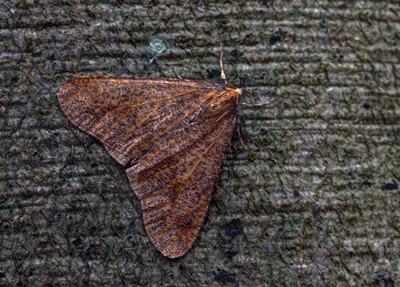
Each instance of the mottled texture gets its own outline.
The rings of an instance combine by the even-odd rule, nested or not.
[[[223,284],[237,286],[347,286],[400,286],[400,176],[400,56],[399,52],[400,4],[398,0],[363,0],[219,1],[57,0],[7,0],[0,3],[0,286],[185,286],[217,287]],[[224,67],[228,84],[243,90],[241,101],[252,104],[271,100],[278,89],[282,94],[279,104],[263,108],[238,108],[240,130],[245,146],[258,154],[245,151],[235,132],[223,160],[204,223],[192,249],[184,256],[170,261],[154,247],[144,227],[140,203],[129,184],[124,167],[111,157],[100,141],[75,127],[60,109],[57,94],[63,82],[74,77],[88,75],[176,78],[172,65],[182,78],[221,84],[219,64],[220,40],[224,39]],[[229,232],[230,221],[239,219],[244,233]],[[167,48],[160,54],[151,47],[157,39]]]
[[[130,183],[141,202],[145,227],[150,238],[157,248],[164,255],[171,258],[179,257],[187,253],[193,244],[203,223],[209,204],[214,184],[227,147],[232,136],[236,118],[236,109],[241,90],[235,90],[204,82],[172,79],[146,78],[99,77],[94,76],[74,78],[62,84],[59,93],[59,101],[62,109],[74,125],[94,136],[102,142],[113,157],[123,165],[130,163],[131,167],[126,170]]]

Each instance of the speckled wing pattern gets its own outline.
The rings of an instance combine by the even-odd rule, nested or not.
[[[74,78],[63,83],[58,96],[62,110],[73,124],[101,141],[112,156],[121,164],[130,166],[127,170],[128,179],[141,203],[145,228],[152,242],[163,255],[172,258],[180,257],[189,251],[195,240],[203,223],[209,204],[214,184],[227,147],[230,141],[235,126],[236,108],[241,91],[199,81],[156,78],[133,78],[88,76]]]

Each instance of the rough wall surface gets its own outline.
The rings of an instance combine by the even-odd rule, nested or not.
[[[400,128],[399,66],[400,6],[398,1],[180,1],[165,1],[99,0],[13,0],[0,2],[0,285],[5,286],[67,286],[123,286],[216,286],[225,284],[232,286],[400,286],[400,198],[398,185],[400,178]],[[237,135],[233,138],[219,175],[206,221],[192,250],[184,257],[174,260],[165,259],[151,244],[144,230],[139,203],[128,184],[124,168],[113,159],[99,142],[71,125],[58,107],[57,92],[62,82],[76,75],[97,75],[174,77],[173,66],[183,78],[223,83],[219,76],[219,42],[225,40],[225,71],[230,85],[243,89],[242,102],[259,103],[270,100],[279,90],[283,95],[277,104],[267,108],[241,108],[239,113],[242,136],[247,148],[257,152],[254,156],[243,148]]]

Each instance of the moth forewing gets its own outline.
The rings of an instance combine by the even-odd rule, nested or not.
[[[107,150],[119,163],[126,165],[130,162],[132,166],[127,169],[127,174],[130,184],[141,203],[145,228],[151,240],[159,251],[165,256],[172,258],[180,257],[189,251],[195,240],[203,223],[209,204],[214,184],[225,153],[232,136],[236,120],[236,109],[241,91],[204,82],[175,79],[147,78],[135,78],[87,76],[74,78],[64,83],[60,88],[59,101],[63,111],[73,124],[97,138],[105,145]],[[194,114],[199,116],[193,120]]]

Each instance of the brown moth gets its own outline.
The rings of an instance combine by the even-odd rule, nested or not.
[[[224,155],[229,144],[236,124],[236,111],[242,91],[201,81],[163,78],[141,78],[84,76],[68,80],[61,85],[58,97],[61,108],[71,122],[80,129],[90,134],[102,142],[110,154],[121,164],[128,167],[126,171],[130,184],[141,203],[144,225],[148,235],[155,246],[165,257],[174,258],[182,256],[189,251],[197,237],[204,220],[210,201],[212,192]]]

